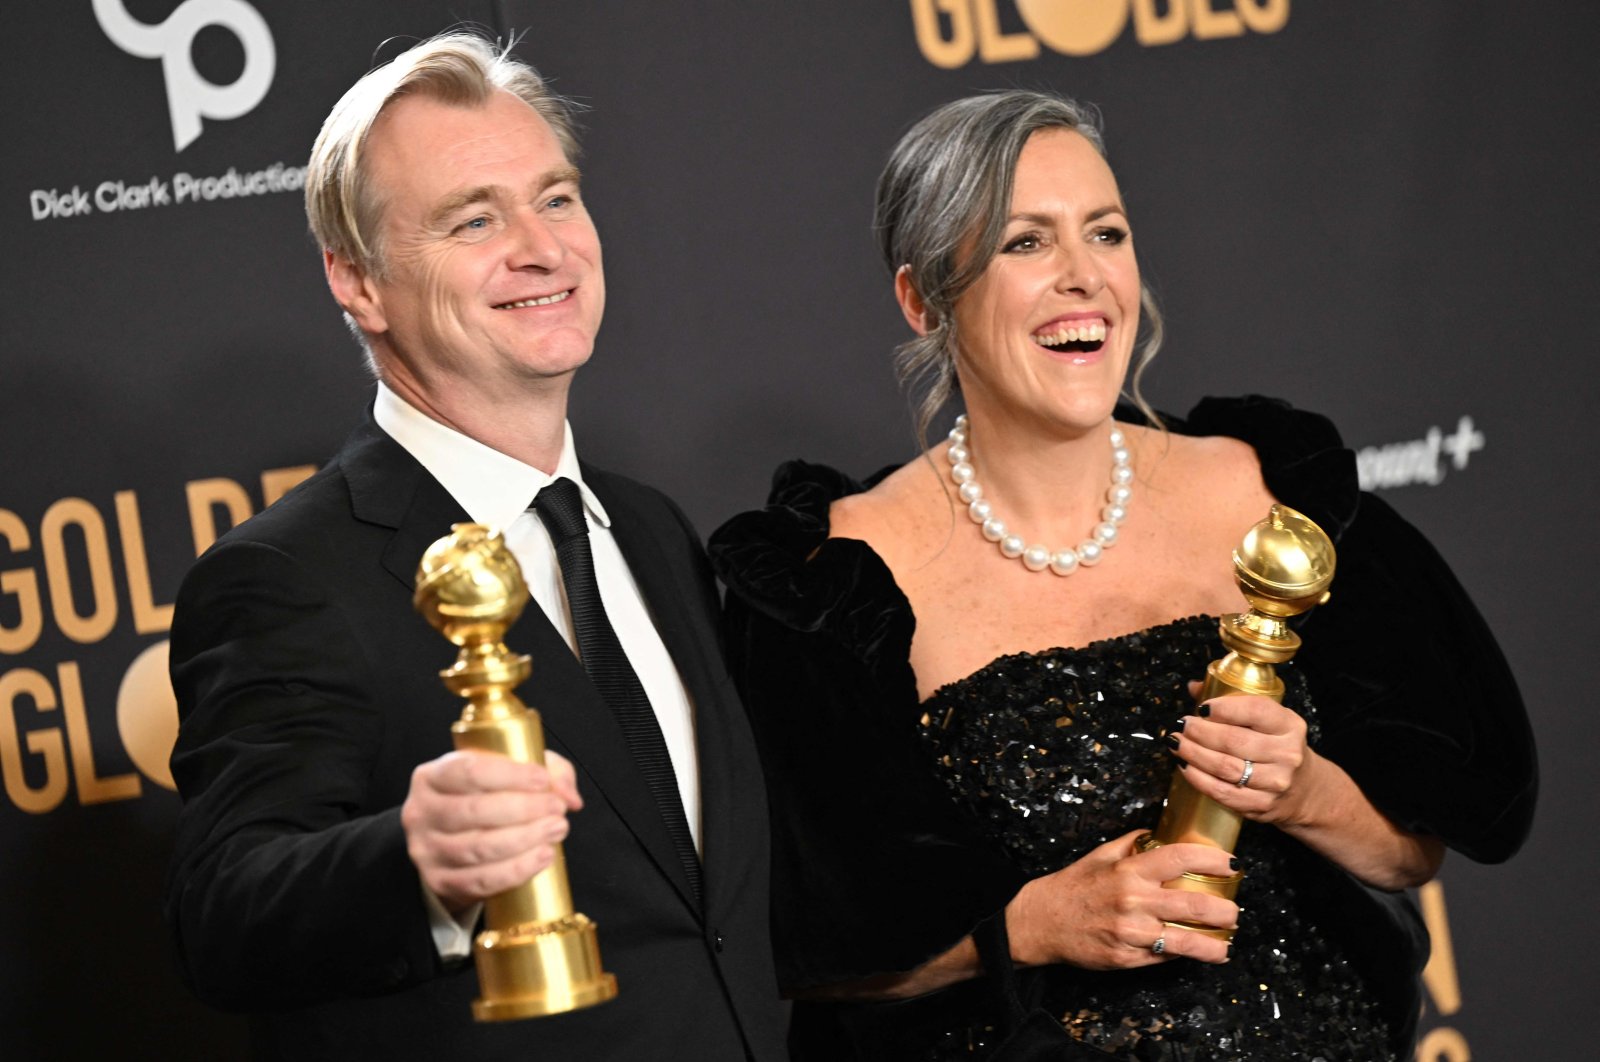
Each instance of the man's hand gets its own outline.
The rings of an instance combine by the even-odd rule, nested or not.
[[[495,753],[458,750],[416,767],[401,814],[409,854],[425,885],[452,914],[526,881],[552,863],[555,847],[568,833],[567,813],[582,808],[571,763],[557,753],[546,752],[546,765],[516,762]]]

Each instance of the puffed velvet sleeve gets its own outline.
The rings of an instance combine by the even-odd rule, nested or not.
[[[730,668],[751,718],[768,779],[773,827],[773,928],[781,984],[790,992],[914,967],[957,944],[984,918],[1004,907],[1026,878],[959,816],[919,754],[916,730],[921,712],[908,656],[915,618],[884,562],[862,541],[828,538],[827,512],[832,500],[862,487],[829,469],[793,461],[778,470],[768,508],[736,517],[712,535],[708,551],[727,588],[726,630]]]
[[[1256,447],[1268,487],[1277,498],[1307,513],[1336,538],[1337,564],[1330,602],[1313,610],[1298,627],[1305,644],[1296,657],[1321,708],[1325,729],[1319,751],[1346,770],[1368,798],[1399,826],[1436,837],[1478,862],[1500,862],[1517,851],[1529,829],[1537,792],[1537,770],[1531,729],[1518,688],[1496,639],[1439,552],[1382,498],[1358,490],[1354,460],[1327,419],[1256,397],[1230,400],[1207,399],[1190,414],[1184,430],[1239,437]]]

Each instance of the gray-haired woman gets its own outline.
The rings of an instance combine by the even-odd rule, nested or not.
[[[799,1058],[1395,1059],[1408,1056],[1427,937],[1402,890],[1432,878],[1448,844],[1479,860],[1506,859],[1523,840],[1535,784],[1531,736],[1514,682],[1490,634],[1438,554],[1382,501],[1358,494],[1353,459],[1327,421],[1266,399],[1208,400],[1170,424],[1118,397],[1153,355],[1160,333],[1139,275],[1130,220],[1092,120],[1069,100],[1020,90],[959,100],[930,114],[898,144],[878,185],[877,223],[899,306],[916,337],[901,349],[902,373],[925,380],[924,425],[956,389],[966,410],[947,440],[865,484],[798,461],[780,469],[769,508],[733,519],[712,538],[712,556],[728,586],[732,661],[767,761],[774,810],[776,930],[784,983],[798,999],[792,1045]],[[1194,704],[1190,684],[1219,653],[1215,617],[1241,609],[1228,558],[1239,537],[1279,499],[1308,514],[1339,541],[1339,582],[1333,599],[1304,622],[1305,650],[1285,672],[1286,703],[1239,695]],[[1195,788],[1245,816],[1237,855],[1186,843],[1137,853],[1133,837],[1155,824],[1174,762]],[[1373,643],[1380,611],[1401,601],[1430,611],[1403,655]],[[1245,868],[1243,903],[1161,887],[1186,872],[1223,876]],[[1233,944],[1171,925],[1175,921],[1238,929]]]

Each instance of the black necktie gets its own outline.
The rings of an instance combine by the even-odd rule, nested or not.
[[[580,491],[572,481],[559,477],[539,492],[532,506],[550,534],[556,550],[583,666],[619,722],[635,764],[644,777],[660,811],[697,903],[701,900],[701,866],[685,816],[668,750],[651,704],[607,617],[597,583]]]

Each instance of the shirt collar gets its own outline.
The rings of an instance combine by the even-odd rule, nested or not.
[[[530,506],[537,492],[557,478],[568,478],[577,485],[588,514],[604,528],[611,525],[604,507],[582,479],[570,422],[565,422],[562,450],[553,476],[496,450],[429,417],[379,381],[373,412],[377,425],[413,456],[446,490],[475,522],[504,530]]]

